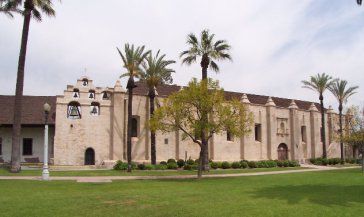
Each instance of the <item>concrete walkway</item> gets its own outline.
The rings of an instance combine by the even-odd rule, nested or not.
[[[50,180],[67,181],[88,182],[93,183],[112,182],[112,180],[151,180],[182,179],[195,179],[198,177],[195,175],[174,175],[172,176],[97,176],[91,177],[69,176],[58,176],[50,177]],[[346,169],[359,168],[359,166],[347,167],[339,167],[341,168],[334,167],[330,167],[310,165],[300,165],[303,167],[308,167],[308,169],[292,170],[279,171],[263,172],[241,173],[231,174],[213,174],[203,175],[203,178],[215,178],[232,177],[255,176],[265,175],[284,174],[294,173],[311,172],[321,171],[336,170],[342,170]],[[0,176],[0,180],[41,180],[41,176]]]

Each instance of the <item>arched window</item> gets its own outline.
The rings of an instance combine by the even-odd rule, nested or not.
[[[95,99],[95,90],[89,90],[89,98],[91,99]]]
[[[90,108],[90,114],[93,116],[99,116],[100,114],[100,104],[97,102],[92,102]]]
[[[136,117],[133,117],[132,120],[131,126],[132,130],[131,137],[138,137],[138,127],[139,129],[138,125],[139,123],[138,119],[140,118]]]
[[[88,79],[86,78],[85,77],[82,81],[82,85],[85,87],[88,86]]]
[[[69,103],[67,109],[67,118],[72,119],[80,119],[81,117],[81,107],[79,103],[75,101],[73,101]]]
[[[102,99],[105,100],[109,100],[111,95],[110,92],[106,91],[105,90],[102,94]]]
[[[79,98],[80,97],[79,90],[80,89],[74,88],[73,92],[73,96],[72,94],[73,98]]]

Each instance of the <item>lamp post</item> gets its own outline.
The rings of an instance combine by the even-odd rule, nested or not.
[[[48,125],[47,120],[48,122],[48,116],[51,109],[51,106],[47,103],[45,103],[43,107],[45,116],[45,123],[44,140],[44,156],[43,163],[42,180],[49,180],[48,160]]]

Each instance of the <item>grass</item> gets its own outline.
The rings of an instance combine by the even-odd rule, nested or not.
[[[131,174],[124,171],[108,170],[79,170],[77,171],[50,171],[50,176],[161,176],[184,175],[194,175],[197,173],[196,171],[174,170],[157,171],[153,170],[149,171],[134,170]],[[268,168],[246,169],[235,169],[221,170],[223,169],[216,170],[212,170],[207,174],[225,174],[246,173],[272,171],[293,170],[304,169],[306,168],[296,167],[294,168]],[[3,169],[0,169],[0,176],[41,176],[42,170],[23,170],[19,173],[11,173],[7,170]]]
[[[115,181],[111,183],[82,183],[59,181],[44,182],[40,181],[0,180],[0,210],[1,216],[25,216],[29,217],[36,216],[50,216],[54,217],[65,216],[111,216],[223,216],[311,216],[361,216],[364,212],[364,177],[358,168],[336,171],[312,172],[301,173],[245,177],[207,179],[199,180],[153,180]]]

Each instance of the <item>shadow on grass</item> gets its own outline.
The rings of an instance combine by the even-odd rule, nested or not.
[[[303,185],[293,186],[287,185],[289,186],[277,186],[265,188],[260,189],[251,193],[251,197],[258,199],[266,199],[281,200],[285,201],[289,204],[296,204],[307,201],[307,202],[326,206],[351,206],[351,203],[364,203],[364,185],[341,186],[331,185]]]

